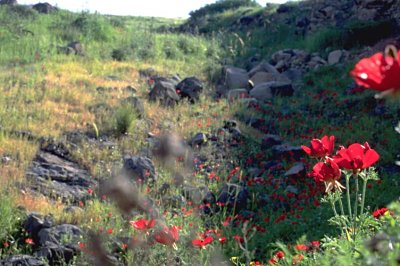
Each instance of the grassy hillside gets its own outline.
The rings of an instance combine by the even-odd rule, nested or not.
[[[68,261],[55,262],[44,259],[43,265],[93,265],[100,260],[103,265],[344,265],[397,265],[400,256],[398,215],[399,167],[395,165],[400,147],[395,127],[400,119],[398,100],[376,100],[372,91],[358,91],[349,75],[359,54],[363,53],[366,44],[361,38],[349,45],[349,32],[373,32],[393,26],[387,19],[367,23],[348,20],[342,28],[325,26],[300,36],[292,20],[302,13],[297,9],[301,3],[291,4],[291,12],[279,13],[277,4],[263,8],[251,1],[225,0],[193,12],[189,21],[155,18],[122,17],[60,11],[42,15],[24,6],[0,6],[0,198],[0,261],[13,255],[26,254],[38,257],[43,247],[24,225],[27,215],[34,212],[49,216],[53,225],[75,224],[85,233],[77,239],[67,236],[58,244],[76,251]],[[375,165],[380,181],[369,181],[364,215],[352,221],[349,227],[344,215],[335,219],[328,199],[324,203],[325,188],[308,175],[315,161],[304,153],[279,156],[263,140],[266,134],[276,134],[292,146],[309,145],[311,139],[335,135],[335,146],[368,142],[381,156]],[[254,104],[217,97],[216,86],[224,77],[221,70],[226,63],[245,68],[250,67],[249,58],[257,56],[268,61],[273,53],[284,48],[299,48],[325,56],[334,49],[345,48],[357,56],[343,63],[307,71],[298,83],[292,98],[278,97]],[[137,206],[130,212],[124,212],[117,197],[105,196],[102,185],[89,186],[86,199],[76,202],[52,197],[32,188],[28,177],[33,165],[40,163],[41,154],[49,151],[49,145],[56,156],[61,151],[68,151],[68,162],[79,166],[101,184],[110,180],[117,185],[124,155],[144,155],[150,157],[158,176],[156,183],[138,183],[124,196],[141,198],[152,207],[144,211]],[[195,76],[204,82],[204,91],[195,103],[183,100],[171,108],[149,100],[149,95],[157,76],[169,77],[177,74],[182,78]],[[172,132],[186,143],[193,143],[192,138],[199,132],[206,134],[198,143],[172,160],[167,160],[151,149],[160,136]],[[231,206],[209,198],[220,196],[228,184],[236,200]],[[157,219],[155,227],[140,231],[134,221],[153,218]],[[67,47],[70,42],[80,42],[84,50],[79,56],[72,53]],[[370,214],[387,205],[390,210],[382,220],[376,219]],[[131,108],[130,97],[135,97],[143,103],[143,113]],[[178,226],[179,237],[166,233],[164,227]],[[166,153],[179,154],[181,142],[177,141]],[[294,174],[289,174],[299,162],[305,167]],[[240,131],[234,131],[229,125],[233,119]],[[368,40],[372,46],[381,39]],[[239,198],[243,194],[246,199],[244,205]],[[205,243],[207,237],[212,237],[211,243]],[[165,231],[160,236],[155,229]],[[189,193],[200,194],[198,199]],[[379,37],[393,37],[383,33]],[[349,209],[345,202],[344,212]]]

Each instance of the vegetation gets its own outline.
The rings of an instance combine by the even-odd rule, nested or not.
[[[57,224],[68,223],[76,224],[84,230],[99,233],[105,250],[116,253],[120,262],[127,264],[145,260],[147,265],[220,265],[231,263],[238,265],[266,265],[275,261],[279,265],[397,265],[400,254],[399,216],[400,206],[398,201],[399,171],[392,167],[400,146],[394,127],[400,119],[399,106],[397,101],[375,100],[369,91],[357,92],[348,88],[351,81],[349,73],[355,62],[342,65],[322,67],[305,75],[301,86],[291,98],[274,97],[271,101],[251,107],[223,99],[215,100],[214,83],[220,79],[221,63],[243,63],[258,52],[264,59],[282,48],[301,48],[313,52],[346,47],[346,31],[363,34],[388,24],[360,24],[352,22],[342,29],[323,28],[307,36],[297,36],[293,28],[282,23],[250,26],[233,32],[227,29],[243,15],[274,14],[276,7],[263,9],[253,1],[224,0],[192,12],[188,23],[195,22],[206,36],[158,30],[181,25],[184,21],[155,18],[120,17],[62,11],[42,16],[29,8],[0,6],[0,184],[4,189],[0,190],[0,259],[17,254],[31,254],[35,247],[21,225],[27,211],[51,215]],[[95,187],[89,199],[81,203],[82,213],[65,213],[66,203],[40,196],[23,186],[26,182],[25,174],[40,147],[40,138],[51,138],[62,141],[68,133],[78,132],[88,136],[71,149],[72,157],[95,177],[103,181],[112,178],[121,167],[123,156],[141,154],[148,148],[147,136],[151,133],[157,135],[172,131],[188,140],[199,132],[216,135],[226,147],[225,159],[208,144],[194,151],[206,160],[195,163],[195,173],[188,173],[187,182],[194,186],[206,186],[217,196],[223,185],[230,180],[248,184],[249,199],[245,213],[225,206],[208,206],[187,201],[178,206],[167,200],[181,194],[179,185],[175,185],[176,169],[186,169],[182,161],[167,163],[154,159],[159,180],[154,184],[138,186],[139,194],[153,199],[162,218],[161,224],[173,231],[179,226],[179,236],[170,244],[163,245],[152,238],[160,228],[148,226],[144,231],[134,226],[136,220],[151,218],[144,214],[129,215],[121,213],[114,202],[104,198]],[[293,167],[294,158],[281,158],[277,167],[270,167],[260,175],[254,175],[252,169],[265,167],[271,160],[272,151],[260,144],[263,135],[275,132],[292,145],[308,145],[311,139],[334,135],[337,146],[368,142],[381,156],[375,166],[380,181],[369,181],[368,193],[365,199],[365,216],[346,223],[334,219],[331,202],[324,203],[325,187],[317,185],[312,178],[285,176],[286,172]],[[147,78],[139,73],[151,68],[159,76],[195,76],[207,82],[205,92],[196,103],[180,102],[177,106],[169,108],[144,100],[145,118],[138,115],[122,100],[133,95],[145,100],[151,87]],[[225,143],[220,130],[226,120],[236,119],[244,137],[236,143]],[[74,265],[86,265],[91,254],[89,237],[78,241],[82,252],[74,260]],[[84,46],[84,56],[63,53],[62,48],[77,40]],[[133,240],[148,241],[151,245],[135,248],[130,246]],[[302,155],[307,172],[311,171],[313,160]],[[350,48],[355,51],[371,40],[361,40]],[[389,209],[377,218],[372,216],[373,212],[384,207]],[[257,130],[250,126],[255,119],[265,125]],[[102,144],[103,139],[115,143],[114,148]],[[171,188],[161,195],[162,184],[168,184]],[[384,106],[383,115],[374,111],[378,106]]]

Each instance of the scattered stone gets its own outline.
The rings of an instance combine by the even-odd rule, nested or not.
[[[263,138],[262,140],[261,147],[262,150],[267,149],[275,145],[279,145],[282,144],[282,140],[280,136],[271,134],[266,134]]]
[[[300,158],[304,153],[301,147],[299,146],[292,146],[288,144],[284,144],[280,145],[276,145],[272,147],[273,153],[274,153],[273,157],[278,160],[280,159],[295,160],[299,160]]]
[[[204,186],[196,187],[185,184],[182,188],[182,194],[186,199],[191,201],[195,204],[199,204],[203,202],[210,191],[209,191],[208,187]]]
[[[286,82],[290,82],[290,80],[286,77],[280,74],[272,73],[261,71],[256,73],[251,77],[251,79],[250,80],[254,86],[256,86],[263,83],[274,81]]]
[[[58,10],[57,8],[53,6],[46,2],[47,3],[38,3],[32,6],[32,8],[40,13],[46,14],[50,14],[50,13]]]
[[[249,77],[246,70],[244,69],[239,68],[230,66],[226,66],[224,70],[225,80],[225,85],[226,89],[230,90],[235,89],[241,89],[246,88],[249,86],[248,81],[249,81]]]
[[[208,139],[206,135],[207,134],[201,133],[197,133],[192,139],[190,142],[190,145],[193,147],[199,146],[197,147],[199,147],[207,143]]]
[[[184,98],[188,98],[190,102],[194,103],[195,101],[199,100],[199,97],[203,90],[204,85],[203,84],[200,80],[195,77],[188,77],[183,80],[176,86],[176,90],[179,91],[180,96]]]
[[[39,238],[39,232],[43,229],[52,227],[54,223],[51,217],[47,216],[43,217],[42,215],[35,213],[31,213],[31,215],[30,213],[24,222],[23,221],[23,226],[25,230],[33,240],[35,244],[36,243],[40,243]]]
[[[91,177],[90,173],[71,160],[70,159],[69,152],[60,148],[62,146],[53,145],[49,145],[46,149],[40,150],[36,157],[27,171],[26,175],[32,189],[49,197],[63,200],[65,202],[77,203],[85,200],[91,196],[88,192],[88,188],[92,188],[97,186],[97,181]]]
[[[38,232],[39,241],[38,244],[42,246],[45,246],[53,244],[58,245],[58,246],[63,245],[67,242],[68,243],[78,243],[78,242],[83,234],[82,230],[78,227],[74,225],[70,224],[63,224],[59,225],[49,228],[44,228]]]
[[[0,5],[5,5],[14,6],[18,4],[17,1],[18,0],[1,0],[0,3]]]
[[[329,65],[333,65],[339,63],[343,56],[343,51],[341,50],[337,50],[330,52],[328,56],[328,63]]]
[[[286,170],[285,176],[295,176],[304,175],[306,173],[306,169],[304,164],[301,162],[297,162],[299,163],[295,163],[287,172]]]
[[[252,77],[258,72],[266,72],[272,74],[279,75],[279,73],[276,68],[272,65],[264,61],[262,61],[262,62],[253,68],[248,72],[248,76]]]
[[[143,182],[154,182],[157,180],[157,176],[154,165],[151,159],[147,157],[133,156],[128,156],[128,155],[123,158],[124,162],[122,173],[127,177],[137,182],[140,180]]]
[[[27,255],[13,255],[9,257],[8,257],[1,261],[0,260],[0,265],[7,266],[44,266],[48,265],[41,260],[39,258]]]
[[[160,104],[166,107],[170,107],[175,105],[180,99],[180,97],[177,93],[175,88],[177,84],[176,80],[164,78],[157,78],[159,79],[154,79],[154,86],[151,91],[150,90],[149,97],[150,101],[156,102],[160,102]]]

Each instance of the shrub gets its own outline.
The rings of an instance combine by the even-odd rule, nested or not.
[[[126,60],[127,55],[126,54],[126,50],[122,48],[117,48],[119,49],[114,49],[112,52],[111,56],[114,60],[118,61],[122,61]]]
[[[122,135],[128,133],[131,126],[133,122],[137,117],[137,116],[132,110],[132,109],[127,106],[123,106],[119,108],[118,108],[115,114],[115,128],[116,132],[118,135]]]

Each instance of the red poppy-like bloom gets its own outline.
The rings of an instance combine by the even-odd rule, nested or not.
[[[236,235],[232,237],[234,238],[233,239],[239,243],[243,243],[244,241],[243,237],[239,236],[240,235]]]
[[[174,226],[170,227],[171,228],[166,227],[162,230],[155,232],[154,237],[155,240],[159,243],[166,245],[173,245],[179,238],[179,234],[178,227]]]
[[[218,239],[221,245],[223,245],[226,241],[226,237],[221,237]]]
[[[380,52],[375,54],[368,58],[364,58],[357,63],[354,68],[350,73],[353,78],[358,85],[361,86],[379,91],[396,90],[400,90],[400,51],[394,51],[394,56],[386,55]]]
[[[283,251],[278,251],[275,255],[278,259],[282,259],[286,256],[285,255]]]
[[[277,263],[278,262],[277,259],[273,258],[272,258],[268,261],[270,265],[273,265]]]
[[[296,247],[295,248],[300,251],[305,251],[309,250],[309,247],[307,245],[303,244],[298,244],[294,246]]]
[[[138,220],[129,222],[132,226],[134,228],[138,230],[148,230],[154,227],[155,223],[155,221],[154,219],[148,220],[144,219],[140,219]]]
[[[369,167],[373,164],[379,160],[379,154],[374,150],[370,148],[369,144],[366,141],[364,145],[357,143],[352,144],[347,148],[341,148],[338,152],[337,156],[334,157],[334,161],[342,168],[352,170],[355,172]]]
[[[387,208],[381,208],[373,212],[373,216],[378,219],[382,216],[387,212],[390,210]]]
[[[320,139],[315,139],[311,140],[311,147],[309,147],[302,145],[301,147],[304,151],[306,153],[310,156],[313,157],[324,157],[329,155],[332,154],[334,147],[334,136],[325,136]]]
[[[196,239],[192,240],[192,244],[197,247],[203,248],[207,245],[213,242],[213,237],[209,236],[203,239]]]
[[[26,238],[25,241],[26,244],[30,245],[34,245],[34,243],[33,239],[29,238]]]
[[[315,241],[311,241],[310,246],[313,248],[318,249],[320,246],[320,241],[316,240]]]
[[[326,186],[326,193],[334,188],[341,190],[341,189],[345,187],[341,185],[338,180],[340,179],[341,175],[341,171],[338,165],[339,164],[336,164],[334,160],[330,158],[327,158],[326,162],[320,162],[315,165],[314,166],[312,171],[309,175],[313,176],[316,182],[324,182]]]

